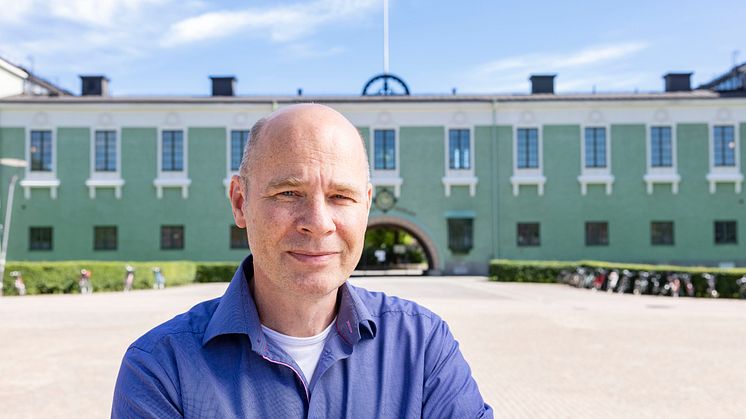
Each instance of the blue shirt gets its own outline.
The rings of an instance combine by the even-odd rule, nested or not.
[[[263,333],[255,304],[248,284],[254,273],[250,256],[240,266],[223,296],[203,303],[148,332],[129,347],[122,362],[114,394],[112,417],[197,418],[473,418],[492,417],[492,410],[483,400],[469,368],[445,322],[432,312],[412,302],[361,289],[346,283],[339,288],[339,310],[334,328],[326,342],[313,377],[305,377],[293,359]]]

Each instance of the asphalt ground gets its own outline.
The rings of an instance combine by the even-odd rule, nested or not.
[[[577,289],[562,285],[494,283],[480,277],[368,277],[353,279],[355,284],[417,301],[441,315],[448,322],[470,364],[483,396],[494,409],[496,418],[746,418],[746,300],[715,300],[606,294]],[[55,295],[0,298],[0,418],[108,418],[112,393],[121,358],[128,344],[146,331],[203,300],[221,295],[227,284],[201,284],[168,289],[85,295]]]

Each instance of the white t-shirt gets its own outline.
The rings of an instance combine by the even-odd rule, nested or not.
[[[331,331],[336,319],[320,333],[314,336],[308,337],[295,337],[282,334],[267,327],[262,324],[262,329],[267,336],[275,342],[286,352],[291,356],[301,369],[308,382],[310,382],[317,365],[326,340]]]

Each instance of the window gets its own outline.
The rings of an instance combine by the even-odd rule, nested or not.
[[[248,242],[246,232],[244,228],[240,228],[235,225],[230,225],[230,249],[248,249]]]
[[[184,249],[184,226],[161,226],[161,250],[175,250]]]
[[[714,226],[715,244],[737,244],[737,221],[715,221]]]
[[[105,131],[95,131],[95,171],[110,172],[115,172],[117,169],[117,154],[116,131]]]
[[[396,155],[395,130],[391,129],[386,129],[382,130],[374,130],[374,170],[396,170]]]
[[[533,169],[539,167],[539,154],[538,129],[534,128],[519,128],[517,131],[517,167],[520,169]]]
[[[540,223],[517,223],[517,246],[540,246]]]
[[[449,129],[449,169],[455,169],[462,170],[471,168],[470,135],[470,131],[467,129]]]
[[[449,249],[454,253],[459,253],[464,254],[469,252],[473,246],[473,218],[448,218],[448,239]]]
[[[606,129],[603,127],[587,127],[585,130],[585,168],[604,168],[607,166],[606,159]]]
[[[183,131],[177,130],[164,130],[162,133],[162,146],[161,150],[162,154],[162,171],[183,171]]]
[[[651,240],[651,245],[674,245],[674,223],[670,221],[653,221],[650,228]]]
[[[650,165],[652,167],[673,167],[672,150],[672,132],[671,127],[662,127],[651,127],[651,141],[650,145],[651,149],[650,158],[651,158]]]
[[[33,251],[42,250],[52,250],[53,246],[53,231],[52,227],[29,227],[29,250]]]
[[[117,250],[117,226],[94,226],[94,250]]]
[[[31,171],[52,172],[52,131],[31,131],[30,157],[31,163]]]
[[[250,131],[246,130],[235,130],[231,132],[231,140],[230,150],[231,171],[238,171],[242,160],[243,152],[249,136]]]
[[[585,236],[586,246],[604,246],[609,244],[608,233],[608,222],[585,222]]]
[[[713,129],[713,137],[714,141],[713,146],[714,166],[719,167],[732,167],[736,166],[735,156],[736,148],[735,135],[734,126],[715,126]]]

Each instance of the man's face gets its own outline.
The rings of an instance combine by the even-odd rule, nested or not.
[[[240,216],[236,216],[236,223],[245,222],[250,246],[254,259],[255,282],[265,281],[262,285],[293,294],[314,297],[326,295],[337,289],[351,274],[361,255],[371,199],[371,188],[367,180],[367,167],[363,147],[354,127],[330,109],[315,105],[302,105],[282,112],[269,119],[263,128],[261,137],[251,152],[255,154],[250,161],[248,187]],[[236,200],[232,198],[236,215]]]

